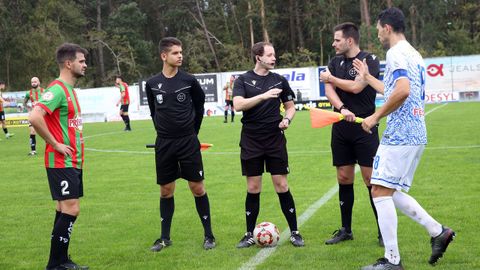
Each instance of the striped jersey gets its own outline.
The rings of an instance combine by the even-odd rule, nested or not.
[[[386,65],[384,75],[384,97],[386,102],[392,93],[395,87],[396,81],[401,78],[407,78],[409,82],[410,90],[409,96],[399,108],[391,113],[387,117],[387,125],[382,138],[381,144],[388,145],[423,145],[427,144],[427,137],[424,112],[425,84],[426,72],[424,60],[420,54],[406,40],[402,40],[388,50],[386,56]]]
[[[128,87],[127,83],[123,82],[122,82],[118,85],[121,95],[124,91],[125,95],[125,96],[121,98],[121,105],[128,105],[130,101],[129,96]]]
[[[32,104],[32,107],[39,101],[44,91],[44,88],[40,88],[42,87],[34,89],[33,88],[26,92],[25,100],[29,100]]]
[[[81,111],[77,96],[72,86],[58,79],[56,79],[50,84],[37,105],[44,109],[47,113],[44,118],[49,130],[57,142],[67,145],[73,148],[73,156],[65,156],[56,151],[51,144],[46,143],[45,160],[45,166],[48,168],[73,168],[82,169],[84,158],[84,146],[82,132],[82,126]]]

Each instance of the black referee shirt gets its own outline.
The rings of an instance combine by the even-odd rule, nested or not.
[[[357,73],[353,66],[353,60],[356,58],[362,61],[366,58],[366,61],[371,75],[378,79],[379,77],[379,59],[374,55],[364,51],[361,51],[355,58],[345,58],[344,55],[337,55],[330,61],[328,68],[332,75],[340,79],[355,80]],[[346,107],[357,116],[361,117],[365,117],[369,116],[375,112],[375,102],[376,92],[374,88],[369,85],[359,93],[355,94],[344,91],[337,87],[334,88],[337,94]],[[334,111],[338,111],[336,107]]]
[[[166,138],[175,138],[194,134],[198,134],[203,117],[205,99],[205,95],[200,85],[194,76],[180,70],[173,78],[167,78],[161,73],[151,78],[147,81],[145,89],[151,114],[158,136]]]
[[[270,72],[264,76],[258,75],[252,70],[241,75],[235,80],[233,90],[233,96],[240,96],[246,98],[250,98],[264,93],[273,88],[278,88],[283,90],[280,94],[279,98],[272,98],[261,102],[248,110],[243,112],[242,122],[243,126],[243,131],[247,132],[266,133],[278,130],[278,126],[283,117],[280,113],[280,104],[290,101],[293,101],[295,97],[294,93],[290,87],[288,81],[282,76],[276,73]]]

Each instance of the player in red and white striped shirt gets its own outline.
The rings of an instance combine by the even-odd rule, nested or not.
[[[131,131],[130,123],[130,119],[128,114],[128,110],[130,102],[128,87],[127,83],[122,80],[124,79],[120,76],[116,76],[116,80],[115,85],[119,88],[121,95],[121,99],[117,102],[116,106],[121,105],[120,108],[120,115],[122,118],[125,124],[125,131]]]
[[[5,115],[4,108],[6,102],[2,97],[1,93],[5,88],[5,83],[2,81],[0,81],[0,123],[7,139],[13,136],[14,134],[9,133],[7,128],[6,127]]]
[[[31,105],[32,110],[33,108],[40,99],[44,92],[44,88],[40,87],[40,81],[38,77],[33,77],[31,80],[31,89],[27,91],[24,101],[24,107],[27,108],[27,103],[30,101]],[[28,155],[32,156],[36,155],[36,134],[35,130],[31,124],[29,124],[30,132],[30,141],[31,151]]]
[[[87,66],[85,57],[88,51],[75,44],[65,43],[57,49],[56,59],[60,69],[60,76],[51,83],[39,101],[33,109],[29,117],[30,122],[40,136],[46,141],[45,162],[50,189],[53,200],[57,201],[55,220],[51,240],[50,256],[46,270],[81,269],[88,269],[88,267],[75,264],[68,256],[68,249],[73,226],[80,211],[79,198],[83,196],[82,167],[84,158],[83,154],[84,146],[82,134],[82,126],[81,111],[76,94],[73,88],[78,78],[84,76]]]

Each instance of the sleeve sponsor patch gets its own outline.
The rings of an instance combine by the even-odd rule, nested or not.
[[[54,97],[54,94],[53,93],[49,91],[49,92],[44,93],[42,97],[43,99],[43,100],[47,101],[51,101]]]

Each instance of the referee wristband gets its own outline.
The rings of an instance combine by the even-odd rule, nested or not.
[[[340,113],[342,109],[347,109],[348,111],[348,108],[343,104],[339,109]]]
[[[287,117],[282,118],[285,120],[285,119],[288,120],[289,125],[291,123],[291,119]]]

